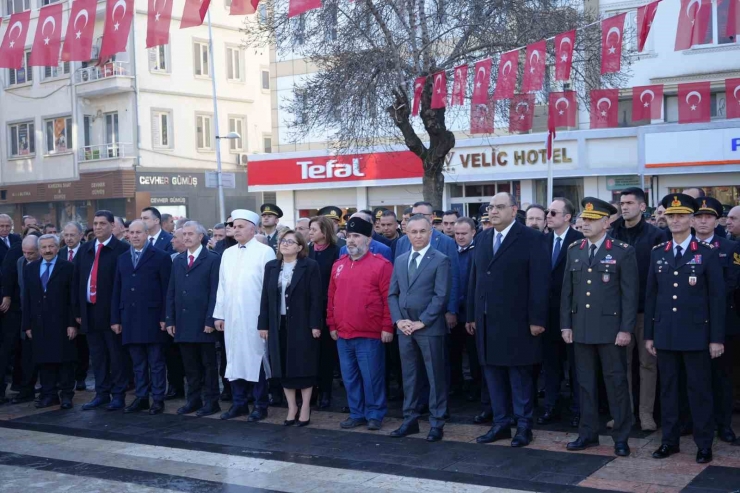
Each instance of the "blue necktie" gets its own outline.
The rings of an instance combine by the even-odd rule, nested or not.
[[[493,252],[494,256],[495,256],[501,245],[502,239],[502,233],[498,233],[495,240],[493,248]]]
[[[551,265],[552,269],[554,269],[558,259],[561,249],[561,239],[560,237],[556,237],[556,243],[552,254]]]
[[[140,255],[140,252],[135,251],[134,254],[134,266],[135,268],[138,264],[139,259]]]
[[[44,291],[46,291],[46,290],[50,275],[49,272],[50,272],[51,262],[47,262],[43,265],[45,265],[45,270],[41,277],[42,286]]]

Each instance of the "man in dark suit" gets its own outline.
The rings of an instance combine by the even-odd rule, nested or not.
[[[136,220],[129,225],[129,238],[131,242],[130,254],[118,257],[112,297],[111,328],[116,334],[122,334],[122,342],[131,355],[136,386],[136,398],[123,412],[130,413],[146,410],[152,415],[164,412],[164,401],[166,386],[165,344],[170,342],[165,327],[166,297],[172,265],[169,254],[149,244],[147,240],[148,234],[144,222]],[[150,409],[149,396],[151,391],[153,402]]]
[[[70,262],[74,262],[81,246],[81,242],[83,234],[83,229],[79,222],[70,222],[63,226],[62,235],[64,245],[59,251],[59,257]],[[76,386],[75,390],[86,390],[86,385],[85,381],[89,367],[89,351],[86,336],[78,333],[74,339],[77,351],[77,362],[75,366],[75,376]]]
[[[282,210],[276,205],[267,203],[262,205],[260,209],[261,215],[261,225],[267,240],[267,244],[277,253],[278,241],[278,234],[277,227],[279,220],[283,215]]]
[[[148,241],[149,245],[154,246],[166,252],[173,253],[173,248],[171,242],[173,236],[161,228],[161,215],[157,208],[153,207],[145,207],[141,213],[141,219],[146,225],[148,233]]]
[[[573,397],[571,408],[573,415],[570,425],[578,427],[580,416],[577,374],[574,363],[573,346],[565,344],[560,334],[560,305],[568,246],[578,240],[583,239],[583,234],[569,227],[576,209],[568,198],[559,197],[552,200],[546,215],[546,222],[549,232],[546,237],[547,246],[550,253],[551,277],[549,300],[549,313],[547,329],[543,336],[543,366],[545,385],[545,413],[536,420],[538,424],[548,424],[558,419],[559,412],[558,405],[563,377],[563,365],[567,357]]]
[[[389,290],[389,307],[392,320],[397,327],[404,385],[404,422],[399,428],[391,433],[391,437],[400,437],[419,432],[418,421],[419,416],[418,407],[421,387],[417,381],[421,376],[420,367],[425,367],[429,385],[430,431],[426,441],[438,441],[442,439],[447,403],[446,338],[448,330],[444,314],[448,304],[452,279],[451,263],[448,257],[430,246],[433,227],[430,221],[423,215],[412,216],[407,225],[407,236],[411,242],[412,250],[398,257],[395,262]]]
[[[0,261],[1,263],[11,246],[21,241],[21,237],[17,234],[11,233],[12,227],[12,219],[6,214],[0,214]]]
[[[185,224],[181,231],[182,239],[187,250],[174,258],[167,297],[166,324],[168,333],[180,347],[188,384],[187,403],[177,410],[177,414],[189,414],[195,412],[199,417],[212,415],[220,411],[219,400],[218,370],[215,345],[217,338],[213,316],[218,286],[220,263],[220,256],[201,245],[202,237],[207,234],[205,228],[197,222],[192,221]]]
[[[477,439],[478,443],[488,443],[511,436],[509,409],[513,409],[517,422],[517,432],[511,443],[512,447],[523,447],[531,442],[534,401],[533,382],[533,369],[542,359],[541,335],[546,329],[551,262],[544,235],[516,221],[517,206],[515,197],[506,192],[497,194],[491,199],[488,209],[493,227],[478,234],[470,275],[468,298],[468,332],[477,334],[477,345],[493,407],[494,423],[490,431]]]
[[[11,300],[10,296],[3,295],[2,303],[0,305],[0,373],[7,367],[18,339],[18,320],[11,315],[7,317],[5,315],[11,307]],[[15,234],[11,234],[12,224],[12,219],[7,214],[0,214],[0,264],[2,264],[4,258],[12,246],[20,243],[21,239],[19,235]],[[4,402],[5,396],[5,385],[2,385],[2,390],[0,393],[0,403]]]
[[[626,456],[630,454],[628,439],[633,422],[627,378],[626,348],[630,342],[636,322],[639,294],[635,287],[639,277],[635,249],[623,242],[613,239],[606,234],[610,217],[618,210],[607,202],[588,196],[582,200],[585,239],[568,244],[560,310],[562,338],[569,346],[574,347],[576,371],[580,388],[582,418],[579,428],[579,438],[567,444],[567,450],[579,451],[599,444],[598,386],[599,367],[604,375],[610,410],[614,418],[613,435],[616,456]]]
[[[679,451],[680,428],[679,423],[679,376],[681,365],[685,366],[689,401],[693,424],[694,440],[698,448],[696,460],[699,464],[712,461],[712,446],[714,435],[714,417],[712,393],[711,359],[721,357],[724,352],[726,299],[725,294],[725,283],[717,249],[711,245],[697,240],[691,233],[692,216],[700,208],[695,199],[687,194],[668,194],[661,202],[666,209],[665,213],[672,236],[672,240],[653,248],[647,282],[645,308],[645,342],[647,350],[657,358],[661,385],[660,398],[663,436],[661,446],[652,454],[655,459],[663,459]]]
[[[101,210],[96,212],[93,221],[94,241],[84,243],[78,252],[75,263],[75,291],[73,295],[73,304],[76,320],[80,327],[81,332],[87,336],[95,380],[96,396],[81,409],[88,410],[107,405],[107,410],[116,410],[125,408],[125,392],[128,382],[128,375],[126,369],[126,355],[122,346],[121,335],[111,331],[111,300],[118,257],[129,253],[129,244],[118,240],[112,234],[114,218],[110,211]]]
[[[71,409],[75,386],[74,369],[76,358],[76,348],[74,342],[77,332],[70,302],[73,289],[74,265],[58,256],[59,246],[59,239],[56,235],[48,234],[39,238],[40,252],[43,259],[35,261],[24,268],[23,318],[22,327],[33,348],[33,360],[39,371],[42,386],[40,399],[35,407],[42,408],[60,404],[61,395],[61,409]]]

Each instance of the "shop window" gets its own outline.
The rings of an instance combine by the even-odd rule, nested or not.
[[[35,130],[35,125],[31,122],[24,122],[26,123],[21,123],[10,125],[10,157],[22,156],[26,156],[35,154],[35,138],[34,134]]]
[[[450,193],[451,197],[463,197],[464,195],[464,189],[463,185],[454,184],[450,184]]]
[[[54,154],[63,153],[69,151],[72,134],[72,121],[71,117],[63,117],[53,119],[45,120],[45,126],[46,154]]]
[[[33,81],[33,74],[32,67],[30,67],[30,58],[31,52],[27,51],[23,57],[22,66],[20,69],[8,69],[8,86],[24,84]]]
[[[706,196],[716,198],[721,203],[725,205],[735,206],[740,205],[740,186],[727,186],[709,187],[703,186],[705,187],[700,187],[704,192]],[[683,187],[681,188],[669,188],[669,193],[680,193],[688,187]]]

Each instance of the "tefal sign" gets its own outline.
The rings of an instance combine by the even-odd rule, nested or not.
[[[330,183],[415,178],[423,177],[422,161],[410,151],[374,153],[340,156],[330,156],[250,161],[248,173],[248,186],[295,185],[313,183]]]

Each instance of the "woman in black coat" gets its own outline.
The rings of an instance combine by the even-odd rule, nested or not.
[[[318,356],[321,319],[321,281],[318,264],[307,257],[308,245],[302,236],[289,229],[280,238],[277,259],[266,263],[258,327],[261,337],[267,341],[269,359],[273,377],[280,379],[288,404],[288,414],[284,423],[286,426],[295,424],[298,411],[296,400],[296,388],[301,390],[302,404],[297,422],[298,426],[307,426],[310,421],[310,401],[318,370]]]

